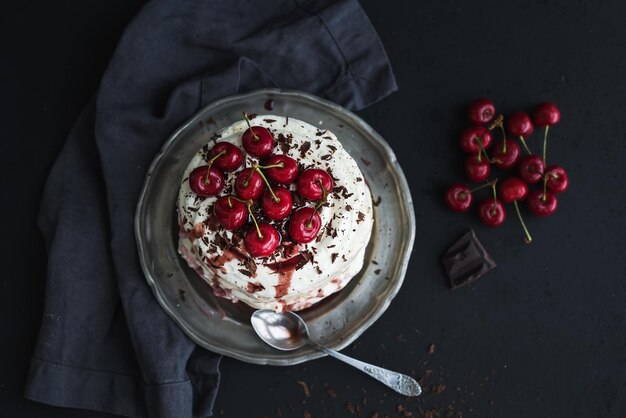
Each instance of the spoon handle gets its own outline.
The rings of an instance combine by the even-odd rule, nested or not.
[[[399,393],[406,396],[419,396],[422,390],[417,381],[406,375],[366,363],[325,347],[317,345],[317,348],[327,354],[352,366],[362,371]]]

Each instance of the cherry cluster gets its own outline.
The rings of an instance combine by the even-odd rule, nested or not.
[[[333,189],[333,181],[329,174],[322,169],[312,168],[300,171],[297,162],[289,156],[281,154],[273,154],[275,143],[272,133],[265,127],[251,125],[248,116],[243,113],[249,128],[242,133],[242,144],[246,152],[263,164],[256,162],[250,167],[241,170],[235,175],[234,195],[229,194],[219,197],[214,204],[214,213],[217,219],[226,230],[234,231],[246,226],[250,218],[254,225],[248,229],[244,237],[244,245],[249,254],[254,257],[266,257],[273,253],[281,241],[280,233],[272,224],[264,222],[258,222],[252,211],[252,207],[260,203],[264,216],[271,221],[282,221],[290,216],[288,232],[292,239],[300,243],[308,243],[316,238],[321,228],[321,219],[318,212],[326,201],[328,194]],[[220,142],[209,151],[207,164],[194,169],[189,176],[189,183],[193,192],[200,196],[217,196],[225,187],[224,172],[233,172],[240,168],[245,159],[244,152],[237,146],[228,142]],[[305,206],[293,212],[293,201],[289,186],[294,183],[298,194],[306,200],[317,201],[314,207]]]
[[[525,225],[519,209],[518,202],[525,201],[528,209],[533,215],[545,217],[555,213],[558,203],[556,195],[566,190],[568,186],[567,172],[560,165],[548,165],[546,159],[548,129],[560,121],[560,109],[553,103],[547,102],[537,105],[532,113],[532,117],[521,111],[513,113],[506,119],[501,115],[497,115],[493,102],[487,99],[479,99],[472,103],[468,110],[468,119],[473,124],[460,135],[460,147],[469,154],[465,162],[465,173],[471,182],[487,182],[482,185],[472,189],[460,183],[454,184],[447,189],[445,199],[448,206],[456,212],[464,212],[469,210],[473,202],[473,192],[488,187],[492,189],[492,195],[478,203],[478,211],[481,221],[491,227],[501,226],[507,217],[503,203],[513,203],[525,234],[525,240],[528,244],[533,240]],[[527,143],[535,127],[544,128],[542,157],[532,153]],[[517,174],[498,182],[497,178],[489,181],[492,166],[504,171],[516,170]],[[498,127],[503,138],[495,144],[491,132]],[[539,184],[543,186],[529,191],[529,185]],[[527,155],[522,156],[522,146]]]

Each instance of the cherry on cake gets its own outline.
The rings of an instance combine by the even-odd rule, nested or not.
[[[221,130],[192,158],[182,178],[177,206],[180,230],[179,239],[179,254],[212,288],[216,295],[236,302],[240,301],[254,308],[281,311],[295,311],[305,309],[343,288],[362,268],[373,225],[373,211],[370,191],[358,166],[331,131],[320,129],[297,119],[272,115],[248,116],[244,113],[244,118]]]

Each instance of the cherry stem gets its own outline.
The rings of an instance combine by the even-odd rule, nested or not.
[[[277,204],[280,200],[274,193],[271,186],[269,182],[258,165],[255,164],[253,167],[259,174],[262,178],[269,190],[273,200]]]
[[[258,165],[258,167],[262,169],[279,168],[284,168],[285,165],[284,162],[281,162],[276,164],[267,166]]]
[[[228,196],[227,199],[229,209],[232,209],[233,205],[232,207],[231,196]]]
[[[479,151],[477,159],[480,163],[482,161],[481,158],[481,154],[485,154],[484,155],[488,162],[490,159],[486,151],[482,145],[482,141],[480,141],[476,143],[479,147]]]
[[[256,142],[258,142],[260,139],[258,135],[256,134],[252,128],[247,112],[243,112],[243,116],[248,126],[248,127],[252,134]]]
[[[514,200],[514,205],[519,219],[525,233],[525,243],[529,244],[532,242],[532,238],[524,222],[519,209],[518,202]]]
[[[494,199],[494,203],[493,212],[495,212],[495,208],[497,205],[497,197],[496,184],[498,180],[498,179],[494,180],[491,185]]]
[[[472,193],[483,188],[491,186],[495,186],[496,182],[499,180],[497,179],[496,179],[492,181],[476,187],[470,190],[470,193]]]
[[[254,167],[252,167],[250,171],[250,173],[247,179],[245,181],[244,179],[243,186],[246,187],[247,187],[251,179],[251,178],[255,171]]]
[[[523,136],[521,136],[519,137],[520,141],[528,154],[531,155],[532,153],[527,145],[525,140]]]
[[[542,200],[545,202],[547,199],[547,186],[548,176],[546,175],[544,175],[543,182],[543,191]]]
[[[549,127],[549,125],[546,125],[544,133],[543,150],[543,163],[545,168],[546,163],[546,159],[547,143],[547,139]]]
[[[307,228],[310,228],[314,214],[326,203],[327,195],[328,197],[328,191],[323,185],[322,181],[319,179],[317,179],[317,183],[319,184],[322,191],[322,195],[321,199],[317,202],[307,224],[306,223]]]
[[[504,118],[502,114],[499,114],[488,126],[488,130],[492,130],[497,127],[503,128],[503,124]]]
[[[261,232],[256,219],[251,210],[251,208],[253,204],[252,200],[248,201],[247,206],[248,211],[252,219],[256,229],[258,238],[263,240],[263,236]]]
[[[226,154],[226,150],[224,148],[222,151],[208,161],[208,166],[206,175],[204,181],[205,184],[209,184],[210,182],[209,175],[210,169],[214,161],[223,155]]]

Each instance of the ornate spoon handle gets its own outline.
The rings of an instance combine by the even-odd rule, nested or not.
[[[406,375],[366,363],[343,354],[328,348],[316,345],[317,348],[327,354],[352,366],[360,370],[386,385],[395,391],[406,396],[417,396],[421,394],[421,388],[417,381]]]

